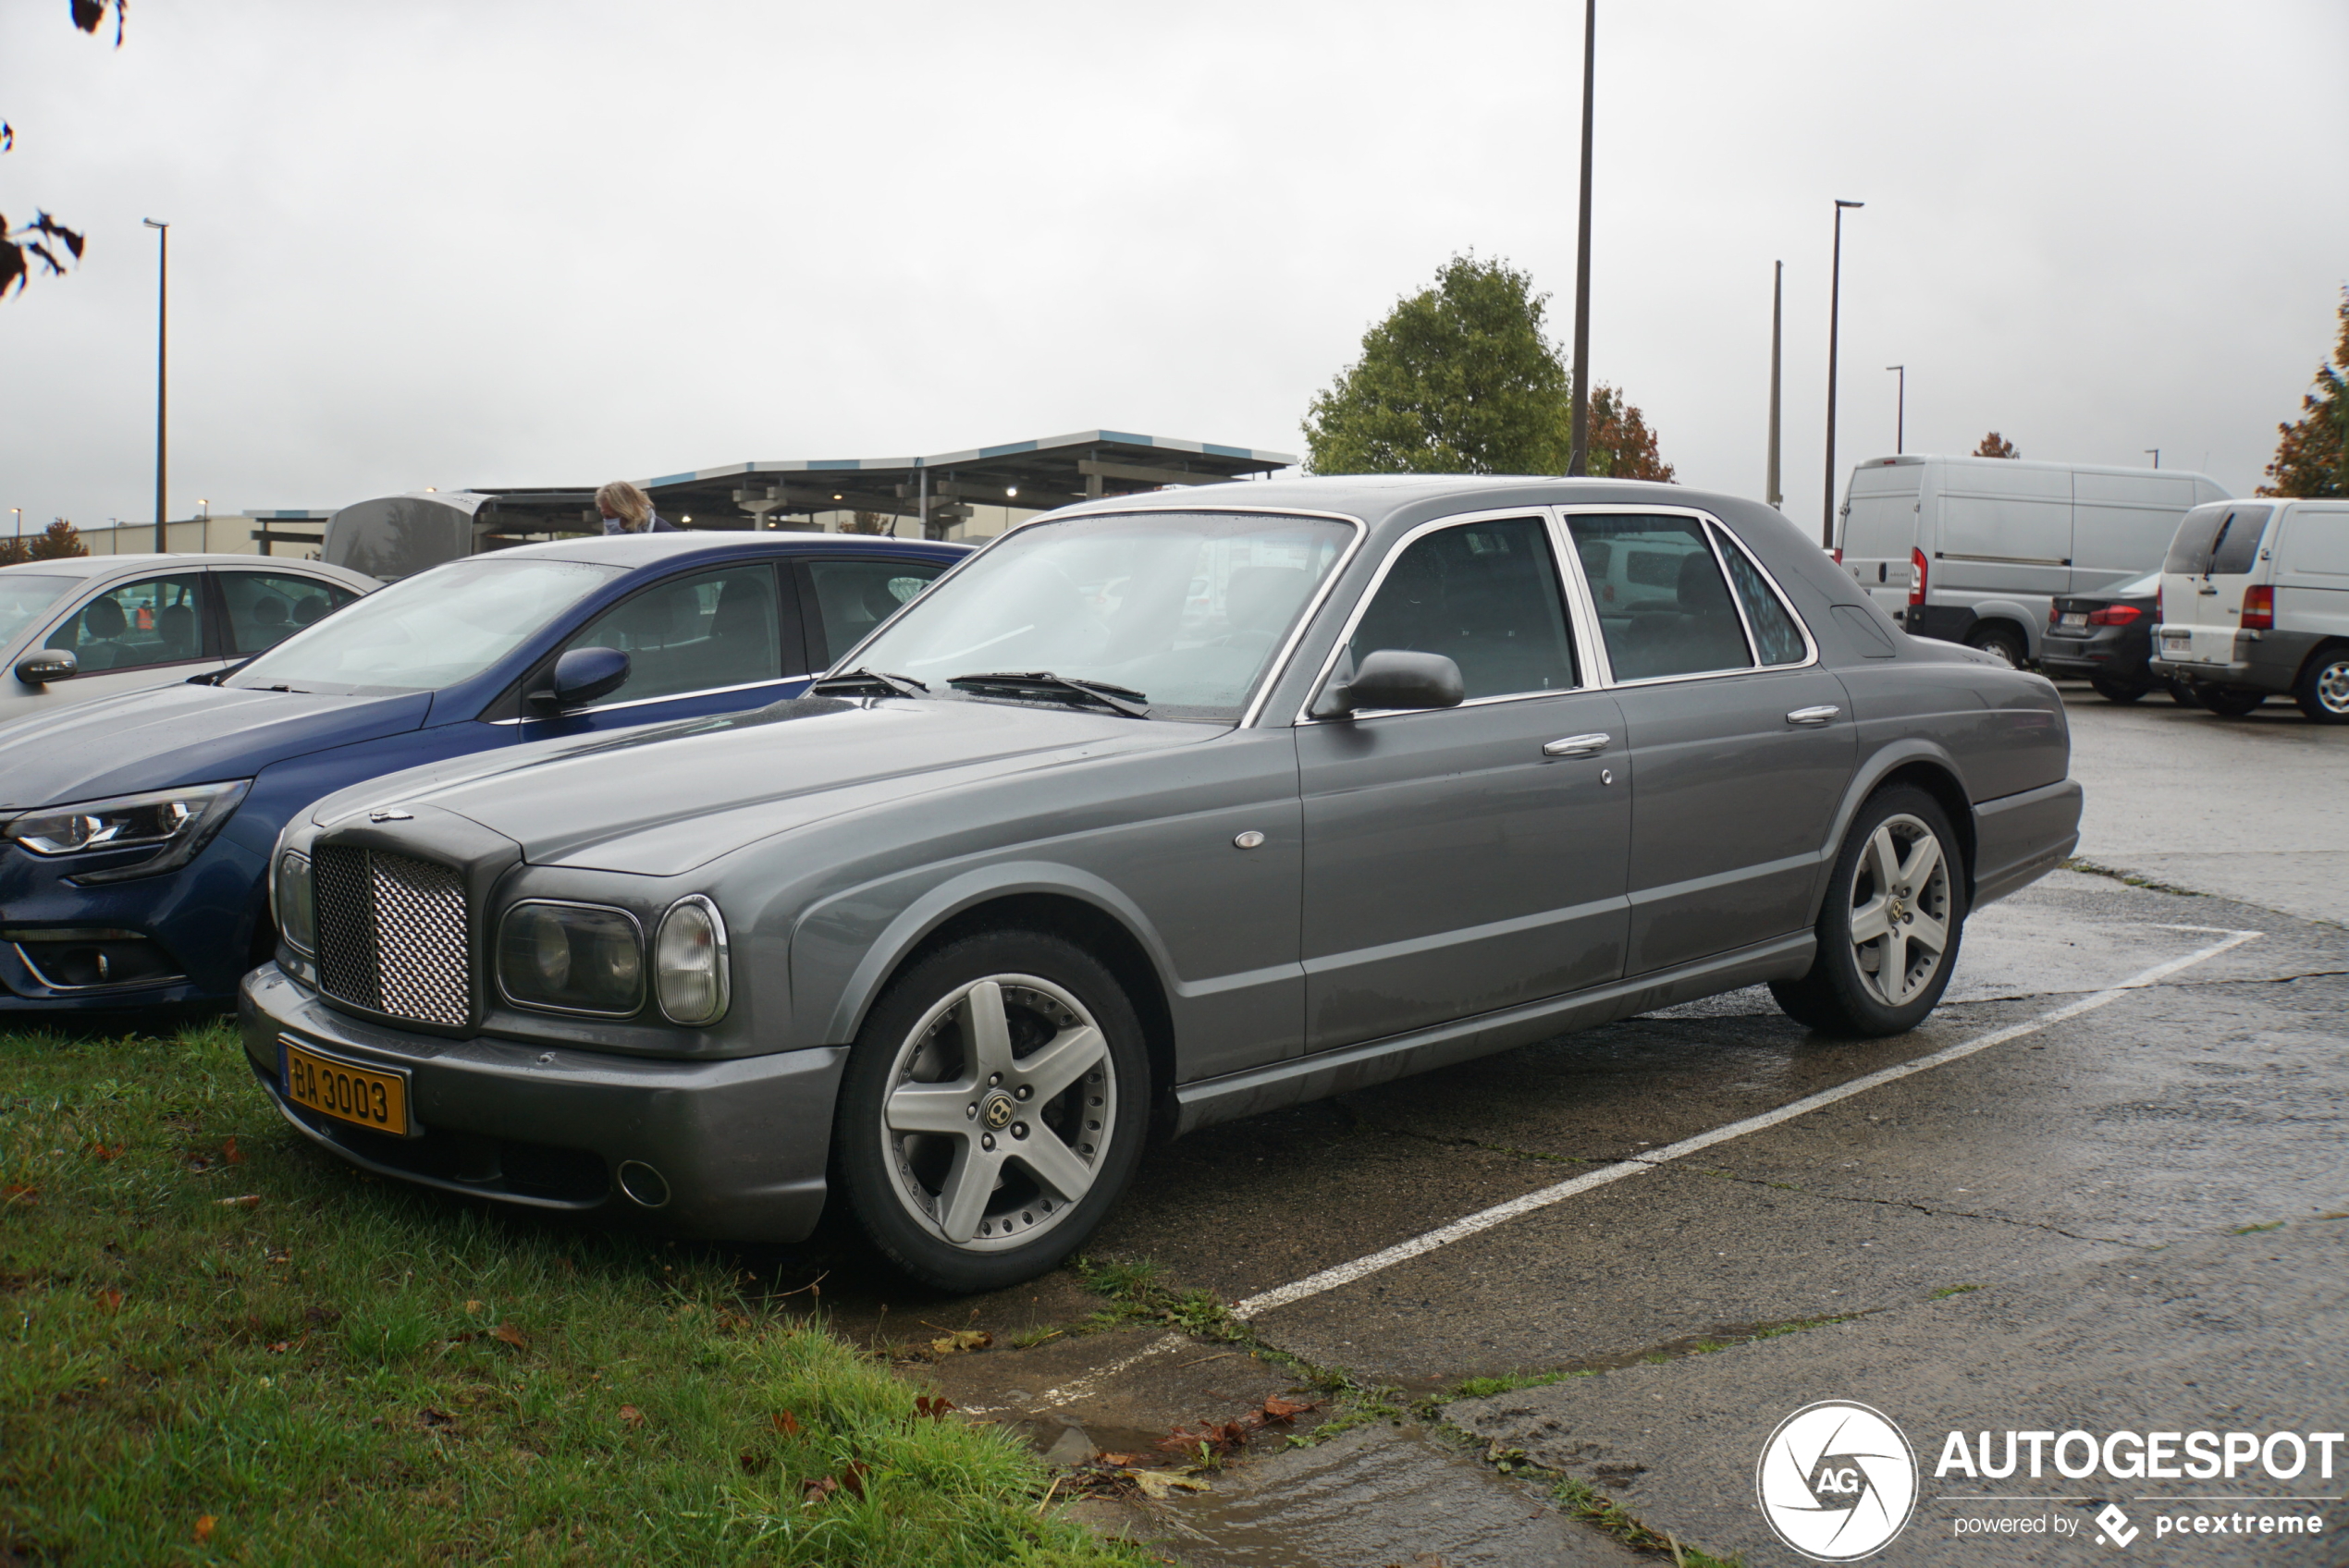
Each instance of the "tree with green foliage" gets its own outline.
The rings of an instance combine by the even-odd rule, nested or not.
[[[1360,357],[1312,400],[1305,426],[1309,472],[1318,473],[1540,473],[1563,472],[1568,450],[1558,411],[1568,401],[1568,374],[1543,330],[1546,296],[1534,291],[1529,274],[1470,254],[1456,256],[1438,272],[1434,287],[1403,300],[1362,338]]]
[[[2296,423],[2279,424],[2280,442],[2274,459],[2265,468],[2271,483],[2258,488],[2257,495],[2297,497],[2349,496],[2349,288],[2344,288],[2339,311],[2340,336],[2331,361],[2318,366],[2314,389],[2303,397],[2303,415]]]
[[[67,520],[58,517],[41,533],[0,540],[0,567],[32,562],[89,556],[90,550],[76,527]]]

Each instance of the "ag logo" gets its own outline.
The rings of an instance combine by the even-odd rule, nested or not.
[[[1777,1535],[1794,1550],[1817,1562],[1845,1562],[1869,1556],[1889,1543],[1907,1524],[1916,1500],[1919,1474],[1913,1452],[1900,1429],[1879,1412],[1854,1403],[1829,1400],[1802,1407],[1780,1424],[1765,1444],[1757,1470],[1757,1493],[1762,1511]]]

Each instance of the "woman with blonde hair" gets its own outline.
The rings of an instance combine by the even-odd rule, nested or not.
[[[649,496],[637,485],[625,480],[608,482],[596,492],[595,500],[602,517],[604,533],[609,534],[678,531],[675,526],[658,516]]]

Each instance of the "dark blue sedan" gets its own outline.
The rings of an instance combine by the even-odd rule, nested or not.
[[[311,801],[373,777],[521,742],[756,707],[790,696],[966,553],[967,545],[817,534],[682,533],[558,542],[465,558],[382,589],[222,676],[102,700],[0,729],[0,1012],[231,1004],[240,976],[275,949],[264,873],[278,829]]]

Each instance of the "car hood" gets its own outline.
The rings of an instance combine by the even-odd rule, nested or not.
[[[431,704],[430,692],[357,698],[176,683],[88,702],[0,727],[0,810],[44,807],[180,785],[251,777],[274,762],[418,728]]]
[[[528,862],[656,876],[675,876],[750,842],[849,811],[1070,760],[1193,743],[1223,733],[1221,727],[979,701],[818,698],[791,699],[754,712],[648,727],[626,735],[538,742],[499,753],[478,753],[357,786],[318,802],[312,815],[323,827],[356,812],[419,803],[455,813],[522,844]]]

